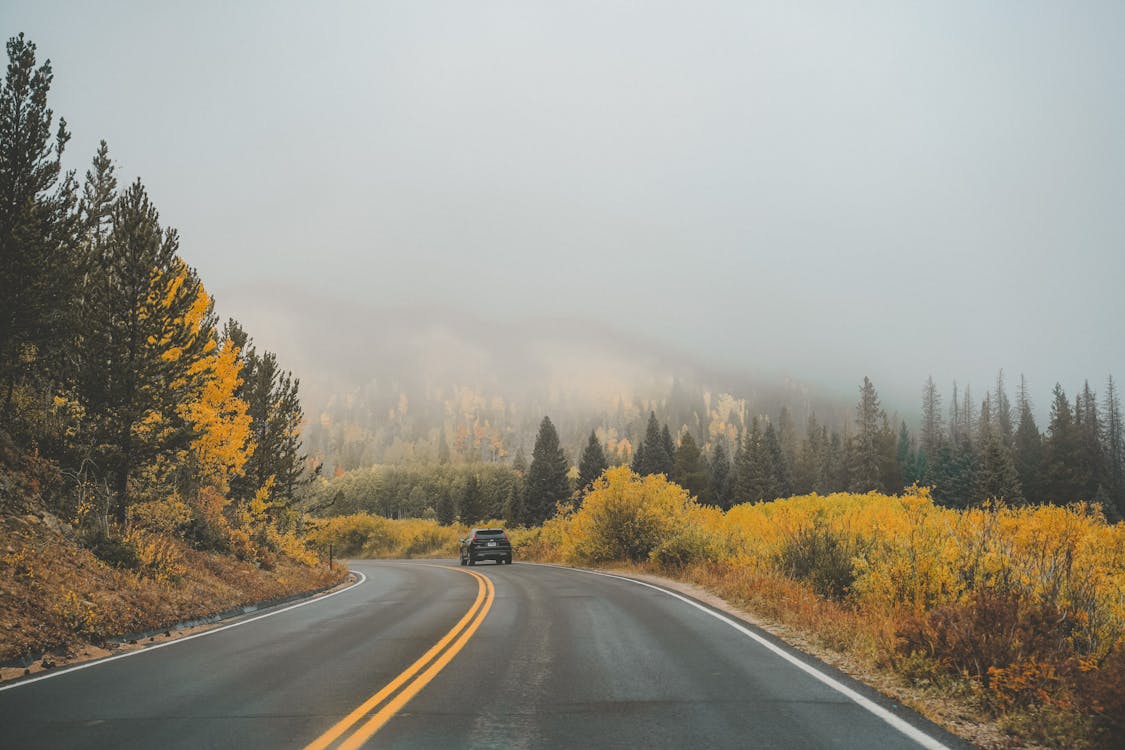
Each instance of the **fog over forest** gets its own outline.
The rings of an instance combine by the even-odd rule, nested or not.
[[[1125,194],[1124,8],[1120,3],[1019,7],[972,3],[849,7],[817,3],[391,3],[147,6],[16,1],[0,13],[8,32],[25,31],[51,59],[57,77],[50,103],[75,132],[65,162],[81,172],[103,137],[125,183],[140,175],[225,316],[234,317],[299,375],[308,423],[375,386],[366,423],[384,421],[384,401],[463,387],[518,408],[520,425],[550,410],[581,431],[618,397],[628,403],[665,397],[674,377],[702,392],[727,393],[768,415],[787,402],[798,418],[810,407],[830,423],[848,419],[864,376],[872,378],[886,408],[915,426],[927,376],[949,397],[954,380],[983,396],[1002,368],[1012,386],[1025,373],[1042,422],[1056,381],[1071,394],[1125,372],[1125,350],[1116,327],[1125,313],[1125,220],[1120,210]]]

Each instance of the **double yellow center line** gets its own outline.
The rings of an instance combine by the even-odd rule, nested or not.
[[[304,749],[307,750],[324,750],[343,737],[336,750],[353,750],[360,747],[434,678],[466,644],[486,617],[495,597],[493,584],[487,577],[476,572],[457,568],[447,568],[473,576],[478,581],[478,593],[472,606],[450,631],[421,657],[385,686]]]

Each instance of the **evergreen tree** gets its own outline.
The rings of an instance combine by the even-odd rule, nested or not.
[[[549,417],[545,416],[541,423],[534,445],[531,464],[527,476],[525,495],[526,518],[529,525],[539,525],[554,514],[557,503],[566,499],[571,494],[567,474],[569,466],[566,456],[560,446],[557,432]]]
[[[833,430],[831,434],[827,446],[825,466],[825,474],[822,481],[823,485],[816,491],[822,494],[846,490],[850,485],[850,467],[847,446],[850,442],[850,435],[845,431],[844,436]]]
[[[914,450],[910,434],[905,421],[901,421],[896,447],[896,461],[900,470],[903,483],[912,485],[922,480],[918,468],[917,457]]]
[[[105,141],[101,142],[90,169],[86,173],[80,212],[82,221],[81,242],[82,273],[80,312],[77,328],[79,336],[74,352],[78,375],[77,385],[84,403],[95,407],[83,425],[85,453],[92,454],[100,436],[107,434],[108,425],[98,423],[98,416],[111,417],[98,407],[109,403],[113,364],[104,354],[112,349],[114,329],[112,325],[111,288],[107,281],[110,277],[108,242],[112,226],[112,211],[117,199],[117,182],[114,165],[110,159]]]
[[[585,491],[608,467],[608,463],[603,446],[597,437],[595,431],[591,431],[587,444],[580,457],[579,466],[578,486],[580,491]]]
[[[670,477],[673,467],[675,451],[676,447],[671,435],[668,425],[664,423],[661,429],[661,443],[663,450],[663,455],[667,457],[666,461],[657,473],[663,474],[667,477]]]
[[[941,410],[941,397],[932,378],[928,377],[923,391],[922,422],[920,444],[920,451],[926,457],[928,465],[936,464],[944,437],[944,428]]]
[[[512,466],[515,471],[522,476],[526,475],[528,469],[528,465],[525,453],[522,444],[517,449],[513,458],[513,462]]]
[[[777,435],[785,461],[785,465],[790,475],[790,492],[797,492],[795,476],[800,453],[800,441],[791,411],[787,405],[782,405],[779,413]]]
[[[450,463],[450,451],[448,442],[446,439],[444,425],[438,430],[438,438],[437,457],[439,465],[444,465]]]
[[[763,497],[769,500],[793,495],[791,473],[777,432],[774,428],[772,422],[768,422],[763,435],[762,448],[763,463],[766,469],[767,477],[766,489]]]
[[[83,362],[99,358],[104,365],[95,373],[102,381],[86,393],[85,409],[98,427],[101,464],[111,469],[116,496],[115,517],[123,525],[130,500],[130,482],[136,471],[187,447],[196,435],[180,409],[198,389],[204,377],[198,366],[214,344],[214,318],[206,295],[194,271],[179,258],[177,232],[160,228],[158,213],[138,180],[116,200],[111,214],[112,228],[105,245],[104,274],[97,275],[98,318],[91,323],[100,331],[84,343]]]
[[[671,440],[669,433],[666,441],[664,434],[668,432],[665,424],[663,431],[657,420],[654,412],[650,412],[644,438],[638,449],[634,458],[633,469],[636,473],[642,476],[654,474],[669,474],[671,470],[672,456],[667,447]]]
[[[759,429],[756,418],[751,420],[751,432],[738,434],[732,459],[730,482],[731,501],[732,505],[748,502],[752,500],[749,493],[753,491],[751,486],[752,476],[751,457],[749,447],[753,434]]]
[[[773,490],[771,484],[772,474],[762,432],[757,417],[751,420],[751,431],[743,437],[739,450],[735,457],[734,476],[734,501],[738,503],[749,502],[757,502],[769,498]]]
[[[680,443],[675,452],[672,472],[670,476],[671,480],[685,489],[694,497],[701,502],[709,504],[713,503],[710,486],[710,475],[702,454],[690,432],[686,432],[682,435]]]
[[[1011,448],[1014,440],[1014,432],[1012,420],[1012,409],[1006,391],[1003,369],[998,372],[995,395],[991,402],[995,426],[1000,440]]]
[[[53,113],[46,103],[53,77],[49,60],[36,68],[36,47],[21,34],[7,41],[8,64],[6,77],[0,92],[0,428],[14,428],[13,397],[17,386],[49,393],[73,368],[71,357],[75,335],[78,275],[81,265],[76,249],[77,187],[72,173],[61,174],[61,157],[70,136],[63,118],[52,136]]]
[[[715,441],[710,462],[711,478],[710,484],[712,489],[711,494],[714,503],[724,510],[729,509],[732,505],[731,480],[731,463],[723,440],[720,438]]]
[[[1112,521],[1125,521],[1125,433],[1123,433],[1121,407],[1114,380],[1111,374],[1107,381],[1105,398],[1103,404],[1104,419],[1103,424],[1103,443],[1105,451],[1106,489],[1108,500],[1106,504],[1107,518]]]
[[[511,484],[508,495],[502,510],[502,517],[511,525],[525,525],[526,509],[524,501],[525,484],[523,479],[517,476]]]
[[[487,513],[485,505],[485,499],[481,490],[477,475],[473,474],[468,477],[463,494],[460,512],[460,520],[463,525],[471,526],[484,520]]]
[[[1021,504],[1024,500],[1012,451],[1003,435],[1000,420],[992,416],[992,401],[991,393],[982,406],[978,431],[980,448],[978,469],[975,476],[974,499],[979,503],[988,500],[1001,500],[1014,504]]]
[[[1034,504],[1046,502],[1043,486],[1044,447],[1043,440],[1036,423],[1027,391],[1026,379],[1021,376],[1020,386],[1017,396],[1017,407],[1018,423],[1014,439],[1014,455],[1017,474],[1025,501]]]
[[[1105,453],[1102,443],[1103,426],[1095,394],[1087,381],[1076,401],[1075,415],[1077,432],[1079,464],[1076,468],[1079,483],[1081,487],[1080,497],[1084,499],[1095,500],[1104,504],[1107,500]]]
[[[647,461],[644,454],[644,443],[640,442],[633,454],[633,457],[630,466],[631,470],[635,473],[643,476],[647,465]]]
[[[858,492],[881,491],[885,489],[883,485],[883,464],[881,446],[881,433],[885,415],[880,406],[878,396],[870,379],[866,377],[860,389],[860,400],[856,408],[856,425],[857,431],[851,443],[851,491]]]
[[[447,526],[453,523],[456,519],[457,514],[451,493],[448,488],[444,488],[440,492],[437,504],[435,510],[436,517],[440,525]]]
[[[251,433],[254,449],[244,468],[243,476],[231,480],[231,494],[236,500],[247,501],[268,484],[275,515],[280,514],[297,499],[300,489],[308,479],[305,475],[305,456],[302,451],[299,429],[304,417],[299,398],[299,380],[280,368],[275,353],[258,354],[249,337],[233,319],[226,328],[226,336],[239,346],[243,381],[237,394],[247,403],[247,410],[251,417]]]
[[[1045,501],[1058,504],[1094,499],[1084,495],[1086,489],[1082,469],[1082,437],[1066,394],[1060,384],[1055,385],[1047,438],[1044,445],[1045,463]]]

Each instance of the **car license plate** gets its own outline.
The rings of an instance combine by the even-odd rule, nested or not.
[[[497,546],[497,542],[493,541],[491,541],[487,543],[488,548],[489,547],[495,547]]]

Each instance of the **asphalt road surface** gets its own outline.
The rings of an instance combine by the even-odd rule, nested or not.
[[[531,564],[459,566],[449,563],[363,561],[351,564],[364,582],[334,595],[239,622],[230,627],[39,680],[0,686],[0,748],[468,748],[863,748],[968,747],[963,742],[833,670],[691,600],[641,584],[586,572]]]

